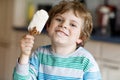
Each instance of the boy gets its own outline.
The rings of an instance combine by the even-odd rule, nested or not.
[[[22,52],[20,56],[13,75],[14,79],[15,80],[101,80],[100,72],[97,64],[92,55],[86,50],[83,47],[85,43],[90,36],[90,34],[92,30],[92,18],[90,14],[87,10],[82,4],[77,1],[61,1],[60,3],[56,5],[50,10],[49,15],[50,16],[47,23],[47,33],[51,40],[51,45],[44,46],[40,47],[31,54],[31,50],[33,46],[34,42],[34,37],[31,35],[26,35],[21,41],[21,52]]]

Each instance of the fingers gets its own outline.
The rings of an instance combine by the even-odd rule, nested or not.
[[[30,35],[25,35],[21,40],[20,44],[21,46],[22,53],[27,54],[25,55],[30,55],[31,51],[33,47],[34,41],[34,36]]]
[[[23,39],[29,39],[34,40],[34,36],[28,34],[24,36],[23,35]]]
[[[32,47],[32,46],[34,43],[34,37],[30,35],[26,35],[22,38],[21,43],[22,45],[28,47],[26,46],[31,47]]]

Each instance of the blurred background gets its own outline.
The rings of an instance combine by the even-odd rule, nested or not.
[[[103,79],[104,80],[119,80],[120,78],[120,0],[80,0],[90,11],[92,13],[94,25],[94,29],[92,33],[91,39],[89,40],[85,46],[85,48],[89,50],[94,56],[100,67]],[[28,33],[27,28],[28,25],[33,15],[37,10],[42,9],[49,11],[49,9],[60,1],[61,0],[0,0],[0,46],[0,80],[12,80],[12,75],[14,67],[16,63],[18,57],[20,53],[19,43],[22,36]],[[50,44],[50,40],[49,39],[44,33],[44,30],[43,33],[41,35],[37,36],[36,37],[35,44],[33,50],[42,45]]]

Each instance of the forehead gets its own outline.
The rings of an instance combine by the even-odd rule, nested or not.
[[[54,16],[58,15],[62,15],[70,13],[73,15],[76,15],[74,16],[79,17],[78,14],[79,13],[77,13],[72,10],[68,10],[64,11],[61,11],[55,14],[57,15]]]
[[[67,10],[62,10],[58,13],[56,14],[64,14],[69,12],[73,13],[76,17],[84,19],[84,16],[83,18],[84,14],[80,11],[71,9]]]

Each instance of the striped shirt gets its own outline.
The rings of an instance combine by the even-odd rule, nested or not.
[[[99,68],[95,60],[91,54],[86,50],[82,47],[80,47],[74,52],[70,54],[65,56],[57,55],[56,53],[52,52],[51,47],[49,44],[48,46],[44,46],[40,47],[36,50],[35,50],[31,56],[30,61],[29,59],[29,64],[22,65],[18,63],[17,64],[14,70],[14,72],[13,76],[14,80],[101,80],[101,76],[100,73]]]

